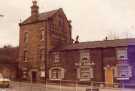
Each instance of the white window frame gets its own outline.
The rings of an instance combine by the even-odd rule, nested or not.
[[[64,79],[64,77],[65,73],[64,68],[58,67],[52,67],[49,71],[49,79],[52,80],[60,80]],[[58,78],[52,78],[52,74],[53,76],[52,71],[56,69],[60,70],[60,74],[58,74]]]
[[[132,67],[129,64],[118,64],[115,69],[115,76],[117,78],[117,80],[129,80],[132,77]],[[127,68],[123,68],[127,70],[122,70],[119,68],[121,66],[121,67],[124,66],[125,67],[127,66]],[[122,75],[124,72],[127,72],[124,74],[125,76],[122,76]],[[129,73],[127,74],[127,73]]]
[[[94,79],[94,75],[93,71],[94,71],[92,67],[88,68],[89,67],[86,68],[85,66],[86,69],[88,70],[82,71],[82,68],[84,69],[84,67],[80,67],[80,68],[77,69],[77,78],[81,81],[90,81],[93,77]],[[83,77],[80,75],[87,73],[89,73],[87,75],[89,76],[87,77]]]
[[[93,70],[94,72],[93,67],[90,66],[91,63],[90,58],[90,54],[89,50],[81,50],[80,53],[80,64],[81,64],[79,68],[77,69],[77,73],[78,77],[80,80],[81,81],[90,81],[93,77],[94,79],[94,74]],[[87,77],[81,77],[82,74],[86,75],[87,73]],[[87,70],[82,70],[85,69]]]
[[[128,53],[126,52],[128,52],[127,49],[128,48],[116,48],[117,61],[118,60],[128,60]],[[125,58],[120,58],[123,57]]]

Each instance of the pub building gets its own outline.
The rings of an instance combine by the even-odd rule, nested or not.
[[[134,69],[135,63],[134,59],[135,55],[135,38],[108,40],[97,41],[79,42],[78,40],[79,36],[77,36],[75,41],[73,41],[72,36],[72,29],[71,20],[68,19],[65,14],[62,8],[61,8],[54,10],[41,13],[39,13],[39,7],[37,3],[38,2],[34,0],[32,5],[31,8],[31,14],[27,19],[20,23],[19,24],[20,28],[19,55],[19,61],[20,79],[26,80],[34,82],[41,82],[45,80],[50,81],[69,81],[74,82],[72,81],[83,82],[87,82],[89,83],[90,81],[102,83],[106,84],[123,83],[126,85],[134,85],[135,87],[135,74]]]

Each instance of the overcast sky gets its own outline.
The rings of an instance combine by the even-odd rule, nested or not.
[[[75,38],[78,34],[80,37],[80,41],[86,41],[103,40],[108,34],[108,36],[112,35],[120,38],[135,37],[135,0],[38,0],[38,4],[40,8],[40,12],[43,12],[55,9],[62,8],[63,8],[64,11],[68,18],[72,20],[73,32],[73,38]],[[19,28],[18,24],[20,21],[20,19],[23,20],[27,18],[30,14],[30,7],[32,4],[32,0],[0,0],[0,14],[2,14],[6,16],[2,18],[0,16],[0,46],[7,45],[5,44],[10,44],[16,46],[18,45],[19,41]]]

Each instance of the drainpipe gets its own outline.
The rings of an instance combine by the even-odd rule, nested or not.
[[[47,33],[48,29],[48,25],[49,25],[47,21],[46,23],[45,21],[45,25],[47,23],[47,27],[46,25],[44,26],[45,30],[44,29],[45,33],[45,58],[44,62],[45,70],[44,68],[45,72],[45,88],[47,88],[46,84],[47,86],[47,58],[48,60],[47,55],[47,50],[48,52],[47,47],[48,49],[47,42],[47,38],[48,34]]]

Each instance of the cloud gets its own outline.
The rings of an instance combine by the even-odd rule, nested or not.
[[[94,40],[102,40],[109,32],[113,32],[116,33],[122,37],[125,36],[124,32],[130,33],[129,37],[135,37],[135,29],[133,28],[135,25],[135,7],[134,5],[135,1],[133,0],[84,0],[37,0],[39,1],[38,3],[40,7],[40,12],[42,12],[59,8],[63,8],[68,18],[72,20],[73,30],[73,38],[75,38],[75,36],[79,34],[80,35],[80,39],[81,41]],[[30,12],[31,0],[1,0],[0,3],[0,14],[4,14],[5,16],[4,18],[0,18],[0,46],[9,43],[9,44],[18,45],[19,35],[19,28],[18,24],[20,19],[24,20],[25,19],[30,15]]]

